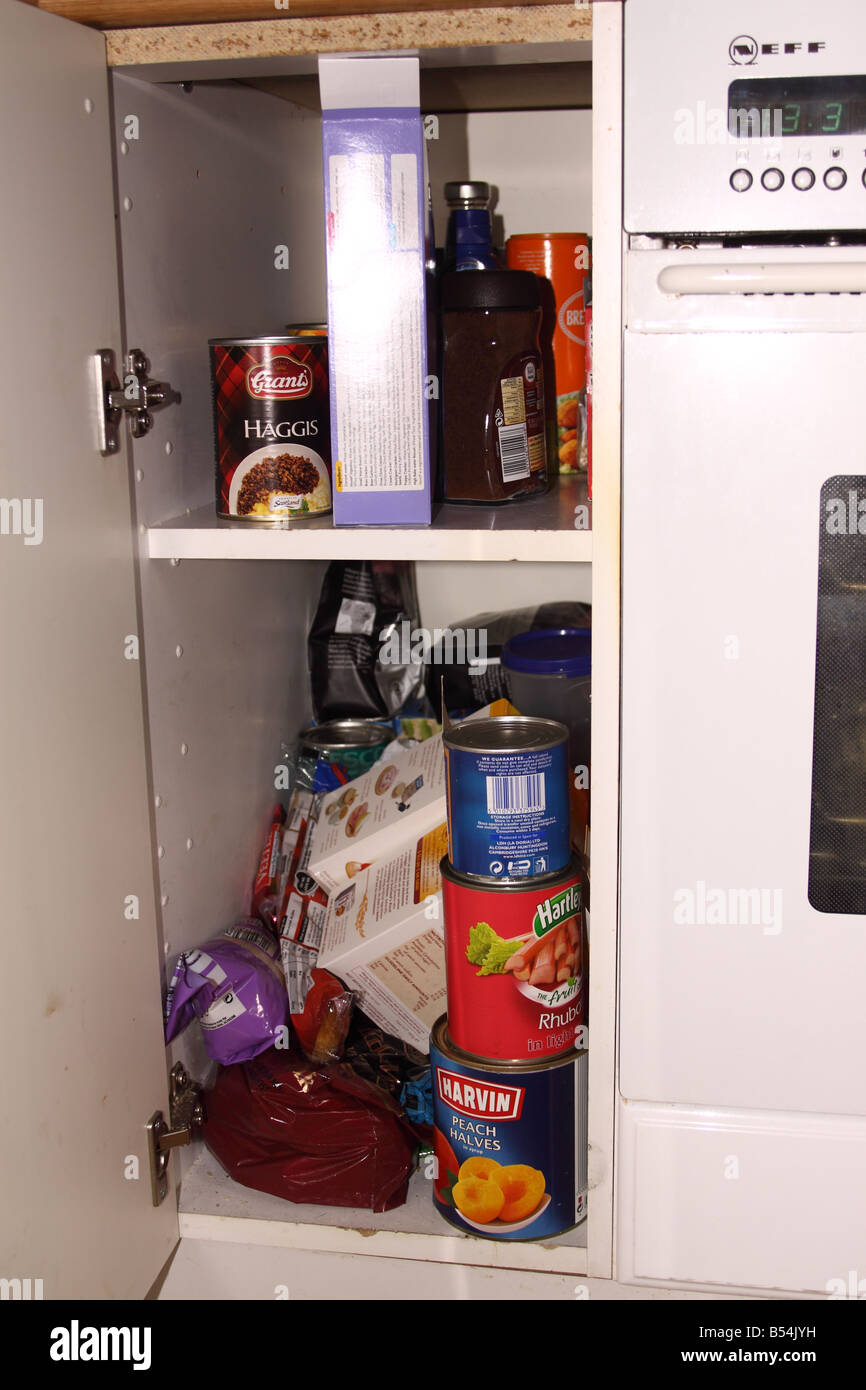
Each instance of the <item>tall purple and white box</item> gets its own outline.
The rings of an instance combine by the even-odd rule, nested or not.
[[[334,523],[338,525],[425,525],[431,522],[431,488],[425,276],[425,233],[427,198],[417,58],[319,58],[319,75],[322,109]]]

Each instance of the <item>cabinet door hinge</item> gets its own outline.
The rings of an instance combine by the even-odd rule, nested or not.
[[[130,432],[133,438],[140,438],[151,429],[153,421],[152,411],[172,403],[180,403],[180,395],[167,383],[154,380],[149,377],[149,361],[140,349],[131,349],[124,358],[122,383],[118,377],[114,352],[110,349],[101,349],[92,356],[96,390],[98,446],[101,454],[106,457],[119,451],[120,445],[119,430],[124,414],[129,421]]]
[[[189,1144],[195,1136],[196,1130],[204,1123],[205,1109],[202,1089],[190,1077],[181,1063],[176,1063],[169,1075],[170,1124],[166,1124],[163,1114],[160,1110],[152,1116],[147,1125],[148,1148],[153,1206],[159,1206],[167,1194],[167,1168],[172,1148]]]

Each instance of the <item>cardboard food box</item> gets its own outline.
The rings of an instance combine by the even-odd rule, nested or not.
[[[406,748],[393,744],[386,748],[380,760],[367,772],[336,791],[324,796],[313,835],[307,870],[328,894],[338,891],[373,862],[416,840],[447,820],[444,755],[441,731],[419,744]],[[472,719],[514,713],[512,705],[502,699],[468,717]]]
[[[431,1027],[446,1008],[445,959],[439,864],[447,851],[447,831],[444,821],[399,852],[364,869],[339,893],[332,896],[326,916],[318,964],[334,972],[357,996],[358,1005],[378,1026],[427,1054]]]
[[[278,927],[281,954],[291,1013],[302,1013],[317,958],[327,906],[327,896],[307,870],[318,799],[311,791],[295,788],[290,802],[283,844],[287,856],[287,868],[281,894]]]
[[[430,444],[427,392],[426,233],[427,199],[423,133],[419,102],[419,61],[417,57],[320,58],[319,63],[323,142],[327,277],[329,366],[334,518],[335,525],[423,525],[431,522]]]

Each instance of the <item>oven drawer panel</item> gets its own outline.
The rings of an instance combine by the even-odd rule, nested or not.
[[[866,1191],[861,1177],[866,1167],[866,1123],[831,1116],[807,1117],[762,1115],[752,1112],[674,1111],[640,1105],[623,1107],[620,1125],[620,1243],[617,1278],[702,1284],[811,1293],[824,1297],[863,1297],[866,1292]],[[799,1350],[815,1345],[804,1339]]]

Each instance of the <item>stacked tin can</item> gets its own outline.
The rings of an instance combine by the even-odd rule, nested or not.
[[[585,1018],[585,961],[580,866],[570,847],[568,729],[549,719],[510,716],[467,721],[444,730],[449,854],[442,864],[448,1014],[437,1021],[431,1039],[435,1126],[435,1201],[443,1217],[462,1230],[500,1239],[540,1239],[559,1234],[581,1221],[586,1211],[587,1032]]]

